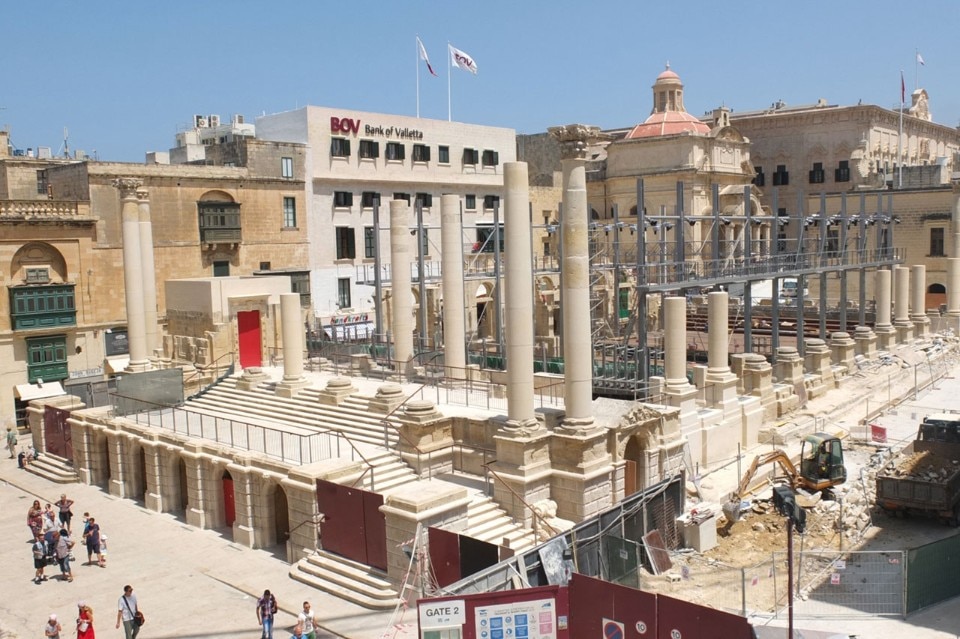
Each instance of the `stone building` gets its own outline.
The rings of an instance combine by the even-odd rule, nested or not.
[[[152,270],[157,293],[156,312],[162,325],[165,321],[164,282],[169,279],[217,275],[281,274],[290,279],[292,289],[302,293],[303,306],[309,307],[303,145],[243,139],[207,150],[229,166],[140,164],[35,158],[11,153],[7,134],[0,138],[0,259],[4,265],[6,292],[0,300],[0,410],[24,420],[26,399],[62,392],[60,385],[96,382],[126,365],[127,343],[120,198],[114,181],[129,177],[141,183],[142,203],[150,213],[154,251]],[[159,341],[150,357],[170,358]],[[190,360],[203,367],[211,362]]]

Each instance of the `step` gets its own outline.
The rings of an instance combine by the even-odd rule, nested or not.
[[[345,558],[319,551],[297,563],[289,572],[291,578],[338,597],[369,609],[386,610],[395,608],[400,602],[399,595],[393,585],[382,572],[376,570]]]
[[[50,454],[42,454],[39,458],[31,462],[26,469],[28,472],[58,484],[79,483],[79,477],[71,464],[68,464],[66,460]]]

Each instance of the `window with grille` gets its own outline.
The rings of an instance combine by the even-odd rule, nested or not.
[[[293,197],[283,197],[283,228],[296,228],[297,224],[296,213],[296,199]]]
[[[809,173],[809,183],[814,184],[820,184],[824,183],[825,179],[825,174],[822,163],[813,163],[813,169]]]
[[[841,183],[850,181],[850,175],[849,162],[845,160],[843,161],[839,161],[839,166],[835,170],[835,182]]]

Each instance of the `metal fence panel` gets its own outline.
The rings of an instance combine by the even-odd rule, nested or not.
[[[960,594],[960,536],[953,536],[908,551],[907,559],[906,608],[909,613]]]

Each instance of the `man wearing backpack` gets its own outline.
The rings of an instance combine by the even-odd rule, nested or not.
[[[276,599],[267,588],[257,603],[257,616],[258,622],[262,627],[262,632],[261,639],[273,639],[273,624],[278,608]]]

